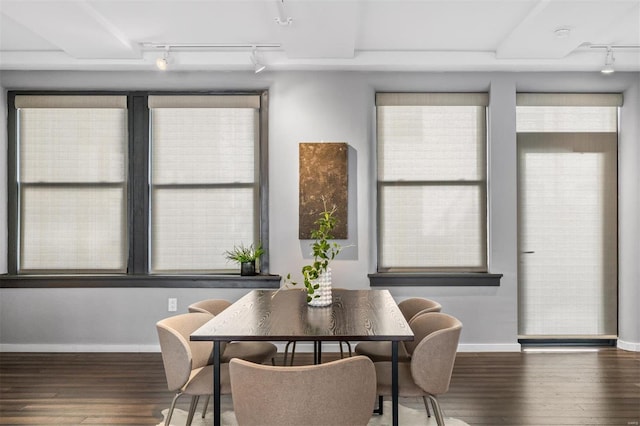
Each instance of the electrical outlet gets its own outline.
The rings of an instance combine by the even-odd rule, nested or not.
[[[169,312],[173,312],[177,311],[177,299],[175,298],[169,298],[168,301],[168,310]]]

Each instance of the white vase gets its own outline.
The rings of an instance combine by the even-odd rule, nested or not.
[[[311,296],[312,298],[308,303],[309,306],[317,307],[321,307],[328,306],[332,304],[332,287],[331,270],[332,269],[328,268],[320,274],[318,278],[311,283],[320,285],[314,292]]]

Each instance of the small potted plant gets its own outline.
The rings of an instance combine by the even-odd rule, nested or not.
[[[254,248],[254,244],[247,246],[243,244],[234,246],[232,250],[225,251],[225,255],[228,260],[236,262],[240,265],[240,276],[251,276],[256,275],[256,261],[265,252],[260,242]]]

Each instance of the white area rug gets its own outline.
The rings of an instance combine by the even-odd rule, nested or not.
[[[423,404],[421,399],[417,399],[401,398],[399,405],[399,424],[405,426],[413,425],[430,426],[438,426],[434,417],[428,418]],[[227,426],[237,426],[236,419],[233,410],[232,402],[230,396],[223,396],[221,401],[222,425]],[[384,401],[384,414],[381,416],[377,415],[373,415],[367,426],[385,426],[391,424],[391,401]],[[212,406],[209,405],[205,419],[201,418],[202,410],[202,401],[198,406],[196,414],[193,419],[192,426],[209,426],[213,424],[212,415]],[[186,426],[187,412],[180,409],[175,409],[171,421],[171,426]],[[451,418],[445,418],[445,422],[447,426],[470,426],[461,420]],[[163,420],[158,426],[163,426],[169,409],[162,410]]]

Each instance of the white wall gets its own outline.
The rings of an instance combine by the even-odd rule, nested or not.
[[[617,73],[606,78],[597,73],[410,73],[324,72],[248,73],[2,72],[0,81],[4,89],[150,89],[167,90],[270,89],[270,272],[284,275],[298,272],[310,250],[297,239],[298,201],[298,143],[308,141],[348,142],[349,146],[349,245],[332,267],[339,286],[354,289],[369,288],[367,274],[375,270],[375,221],[374,92],[382,91],[491,91],[489,139],[489,246],[491,272],[504,274],[500,287],[403,287],[390,290],[398,300],[412,296],[432,297],[441,302],[446,311],[460,318],[464,325],[461,342],[466,350],[517,350],[517,264],[515,90],[548,91],[626,91],[622,117],[621,152],[632,156],[621,158],[620,185],[621,211],[620,215],[621,255],[620,293],[634,298],[620,303],[620,338],[632,348],[640,347],[640,315],[637,308],[640,292],[638,204],[639,159],[637,119],[640,115],[640,73]],[[0,343],[5,350],[152,350],[157,347],[154,323],[167,315],[167,297],[178,297],[180,312],[190,303],[207,297],[239,298],[246,290],[227,289],[157,288],[124,289],[0,289]],[[0,250],[6,271],[6,237],[0,241]],[[6,229],[6,210],[0,213],[0,229]],[[0,196],[6,201],[6,185],[0,185]],[[6,169],[6,158],[0,158],[0,168]],[[2,133],[3,142],[6,146],[6,133]],[[6,112],[4,97],[1,111]]]
[[[635,108],[623,108],[620,119],[625,125],[620,133],[619,164],[619,265],[619,347],[630,350],[640,351],[640,173],[640,93],[640,76],[634,84],[624,92],[624,99],[625,105],[635,105]]]

